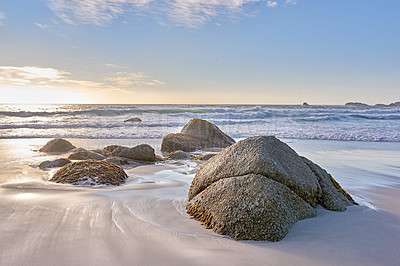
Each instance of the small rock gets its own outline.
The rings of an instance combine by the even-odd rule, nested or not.
[[[218,154],[216,153],[209,153],[207,154],[203,154],[205,155],[201,156],[201,160],[202,160],[206,161],[210,159],[216,155]]]
[[[129,163],[126,159],[115,157],[109,157],[103,160],[113,163],[114,163],[121,166],[124,165],[129,165]]]
[[[45,169],[52,168],[61,167],[71,162],[71,161],[67,159],[62,158],[60,159],[45,161],[39,164],[38,167],[41,169]]]
[[[124,146],[116,145],[110,145],[104,148],[104,150],[106,150],[112,153],[116,148],[122,147]]]
[[[63,139],[57,138],[59,139],[55,139],[51,140],[44,145],[39,151],[44,152],[66,152],[76,148],[76,147],[72,145],[69,141]]]
[[[136,146],[132,148],[119,146],[111,153],[115,157],[122,157],[130,159],[148,161],[152,161],[152,162],[156,161],[156,158],[154,150],[152,147],[146,144],[142,144]]]
[[[139,118],[135,117],[135,118],[128,119],[123,122],[141,122],[143,121]]]
[[[105,156],[96,152],[88,151],[79,151],[81,152],[76,152],[71,154],[68,158],[68,159],[73,160],[86,160],[90,159],[97,160],[102,160],[106,158]]]
[[[190,157],[189,153],[182,151],[174,151],[176,152],[172,152],[168,155],[168,159],[179,160],[191,159],[190,158]]]
[[[58,183],[66,183],[76,185],[90,186],[99,185],[113,185],[117,186],[125,182],[125,179],[128,177],[123,168],[113,163],[105,161],[91,160],[86,160],[84,161],[74,162],[64,166],[55,173],[50,181]]]

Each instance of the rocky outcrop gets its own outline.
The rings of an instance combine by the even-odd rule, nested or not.
[[[142,120],[140,118],[136,117],[134,118],[128,119],[123,122],[142,122]]]
[[[154,150],[152,147],[146,144],[142,144],[136,146],[132,148],[120,146],[116,147],[112,152],[113,157],[122,157],[135,160],[149,161],[153,162],[156,161],[156,158]]]
[[[44,152],[54,152],[56,153],[67,152],[71,150],[77,148],[68,141],[63,139],[57,138],[59,139],[55,139],[51,140],[44,145],[39,151]]]
[[[364,103],[358,102],[349,102],[345,104],[345,106],[360,107],[370,107],[369,105]]]
[[[41,169],[45,169],[52,168],[61,167],[71,162],[71,161],[67,159],[62,158],[60,159],[45,161],[39,164],[38,167]]]
[[[306,102],[302,102],[304,103],[301,105],[305,106],[309,106],[310,105]]]
[[[180,133],[168,134],[163,140],[161,149],[162,151],[171,152],[178,150],[180,150],[188,152],[200,149],[213,147],[222,148],[229,146],[235,143],[233,139],[220,130],[217,126],[205,120],[196,118],[189,121],[182,129]]]
[[[66,183],[76,185],[90,186],[99,185],[113,185],[117,186],[125,182],[127,175],[123,169],[119,166],[113,163],[105,161],[89,160],[74,162],[66,165],[57,171],[50,180],[51,182],[62,183]]]
[[[102,160],[106,158],[107,157],[99,153],[91,151],[80,151],[78,152],[73,153],[67,158],[70,160],[86,160],[90,159],[97,160]]]
[[[327,172],[309,160],[300,156],[287,145],[273,136],[248,138],[222,150],[219,154],[208,160],[200,169],[193,180],[189,192],[188,213],[219,233],[228,235],[236,239],[245,239],[277,241],[283,238],[296,221],[306,218],[315,216],[315,212],[312,208],[319,204],[329,210],[343,211],[354,202],[351,198]]]
[[[190,158],[190,157],[189,153],[182,151],[174,151],[176,152],[172,152],[168,155],[168,159],[177,160],[191,159]]]

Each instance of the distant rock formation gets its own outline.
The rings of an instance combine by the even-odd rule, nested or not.
[[[44,145],[39,151],[44,152],[67,152],[71,150],[77,148],[68,141],[60,138],[57,139],[55,139],[51,140]]]
[[[205,120],[196,118],[190,120],[182,129],[180,133],[176,133],[168,134],[163,140],[161,149],[162,151],[171,152],[178,150],[180,150],[188,152],[204,148],[213,148],[211,147],[223,148],[231,145],[235,143],[233,139],[220,130],[217,126]]]
[[[360,107],[370,107],[369,105],[364,103],[358,102],[349,102],[345,104],[345,106]]]
[[[302,102],[304,103],[301,105],[305,106],[309,106],[310,105],[306,102]]]
[[[60,159],[45,161],[39,164],[38,167],[43,170],[46,169],[52,168],[61,167],[71,162],[71,161],[67,159],[62,158]]]
[[[375,107],[400,107],[400,102],[393,102],[395,103],[385,104],[376,104]]]
[[[136,117],[134,118],[128,119],[123,122],[142,122],[142,120],[140,118]]]
[[[127,175],[123,169],[119,166],[113,163],[105,161],[91,160],[86,160],[84,161],[74,162],[64,166],[56,172],[50,180],[51,182],[62,183],[66,183],[76,185],[88,186],[101,185],[113,185],[117,186],[125,182]]]
[[[292,226],[299,220],[316,216],[316,211],[312,208],[319,204],[329,210],[344,211],[346,207],[356,203],[327,172],[309,160],[300,156],[286,144],[273,137],[274,136],[248,138],[222,150],[219,154],[208,160],[200,169],[193,180],[189,191],[187,211],[190,215],[218,233],[228,235],[237,240],[241,239],[279,241],[287,234]]]

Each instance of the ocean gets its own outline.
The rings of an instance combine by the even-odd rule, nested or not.
[[[112,139],[159,139],[170,133],[177,133],[191,118],[202,118],[214,123],[230,136],[237,139],[258,135],[274,135],[279,138],[291,139],[330,140],[378,142],[400,142],[400,108],[355,107],[341,106],[309,106],[287,105],[116,105],[112,104],[102,105],[18,105],[2,104],[0,108],[0,139],[29,138],[57,138]],[[139,123],[123,121],[137,116],[143,121]]]

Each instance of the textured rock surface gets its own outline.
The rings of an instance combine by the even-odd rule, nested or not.
[[[287,186],[305,200],[313,206],[315,206],[320,195],[321,189],[317,178],[299,155],[287,145],[274,137],[271,136],[267,137],[254,137],[243,140],[221,151],[218,155],[211,158],[199,171],[193,181],[189,193],[189,200],[209,185],[218,180],[223,178],[235,176],[240,176],[252,173],[264,175],[281,183]]]
[[[146,144],[142,144],[136,146],[132,148],[119,146],[115,148],[112,152],[113,157],[122,157],[130,159],[146,161],[150,161],[152,162],[156,161],[156,158],[154,150],[152,147]]]
[[[66,165],[60,169],[55,173],[50,181],[60,183],[67,183],[77,185],[84,185],[88,186],[99,185],[119,185],[125,182],[127,175],[123,169],[119,166],[113,163],[105,161],[89,160],[84,161],[74,162]]]
[[[209,153],[207,154],[206,154],[202,156],[201,155],[201,160],[202,160],[206,161],[210,159],[216,155],[218,154],[216,153]]]
[[[237,240],[258,240],[279,241],[287,234],[294,224],[299,220],[316,216],[316,211],[296,194],[285,186],[273,180],[261,175],[248,174],[244,176],[227,178],[219,180],[208,187],[190,201],[187,207],[188,213],[198,220],[202,222],[209,228],[213,228],[217,233],[229,236]]]
[[[76,148],[76,147],[72,145],[69,141],[63,139],[57,138],[59,139],[55,139],[51,140],[44,145],[39,151],[44,152],[66,152]]]
[[[126,159],[122,158],[114,157],[109,157],[104,160],[112,163],[114,163],[121,166],[124,165],[129,165],[129,163]]]
[[[210,147],[226,147],[235,143],[233,139],[220,130],[217,126],[205,120],[196,118],[192,119],[182,128],[181,133],[187,135],[193,136],[205,139],[210,143]]]
[[[315,216],[315,211],[311,208],[318,204],[329,210],[344,211],[346,207],[356,203],[326,171],[306,158],[301,157],[286,144],[271,136],[266,136],[248,138],[226,148],[218,154],[207,161],[197,173],[192,182],[189,192],[189,202],[187,206],[188,213],[219,233],[228,235],[236,239],[270,240],[275,241],[282,239],[295,222],[301,219]]]
[[[174,151],[176,152],[172,152],[168,155],[168,159],[178,160],[183,159],[190,159],[190,157],[189,153],[182,151]]]
[[[61,167],[71,162],[71,161],[67,159],[62,158],[60,159],[53,160],[47,161],[45,161],[39,164],[38,167],[41,169],[45,169],[52,168]]]
[[[230,137],[221,131],[218,127],[211,123],[205,120],[196,118],[189,121],[182,129],[180,133],[169,134],[163,139],[161,149],[162,151],[171,152],[178,150],[186,151],[187,152],[194,151],[199,149],[216,147],[219,148],[224,148],[236,142]]]
[[[78,152],[72,153],[68,158],[68,159],[73,160],[86,160],[90,159],[97,160],[102,160],[106,158],[105,156],[96,152],[90,151],[80,151]]]

